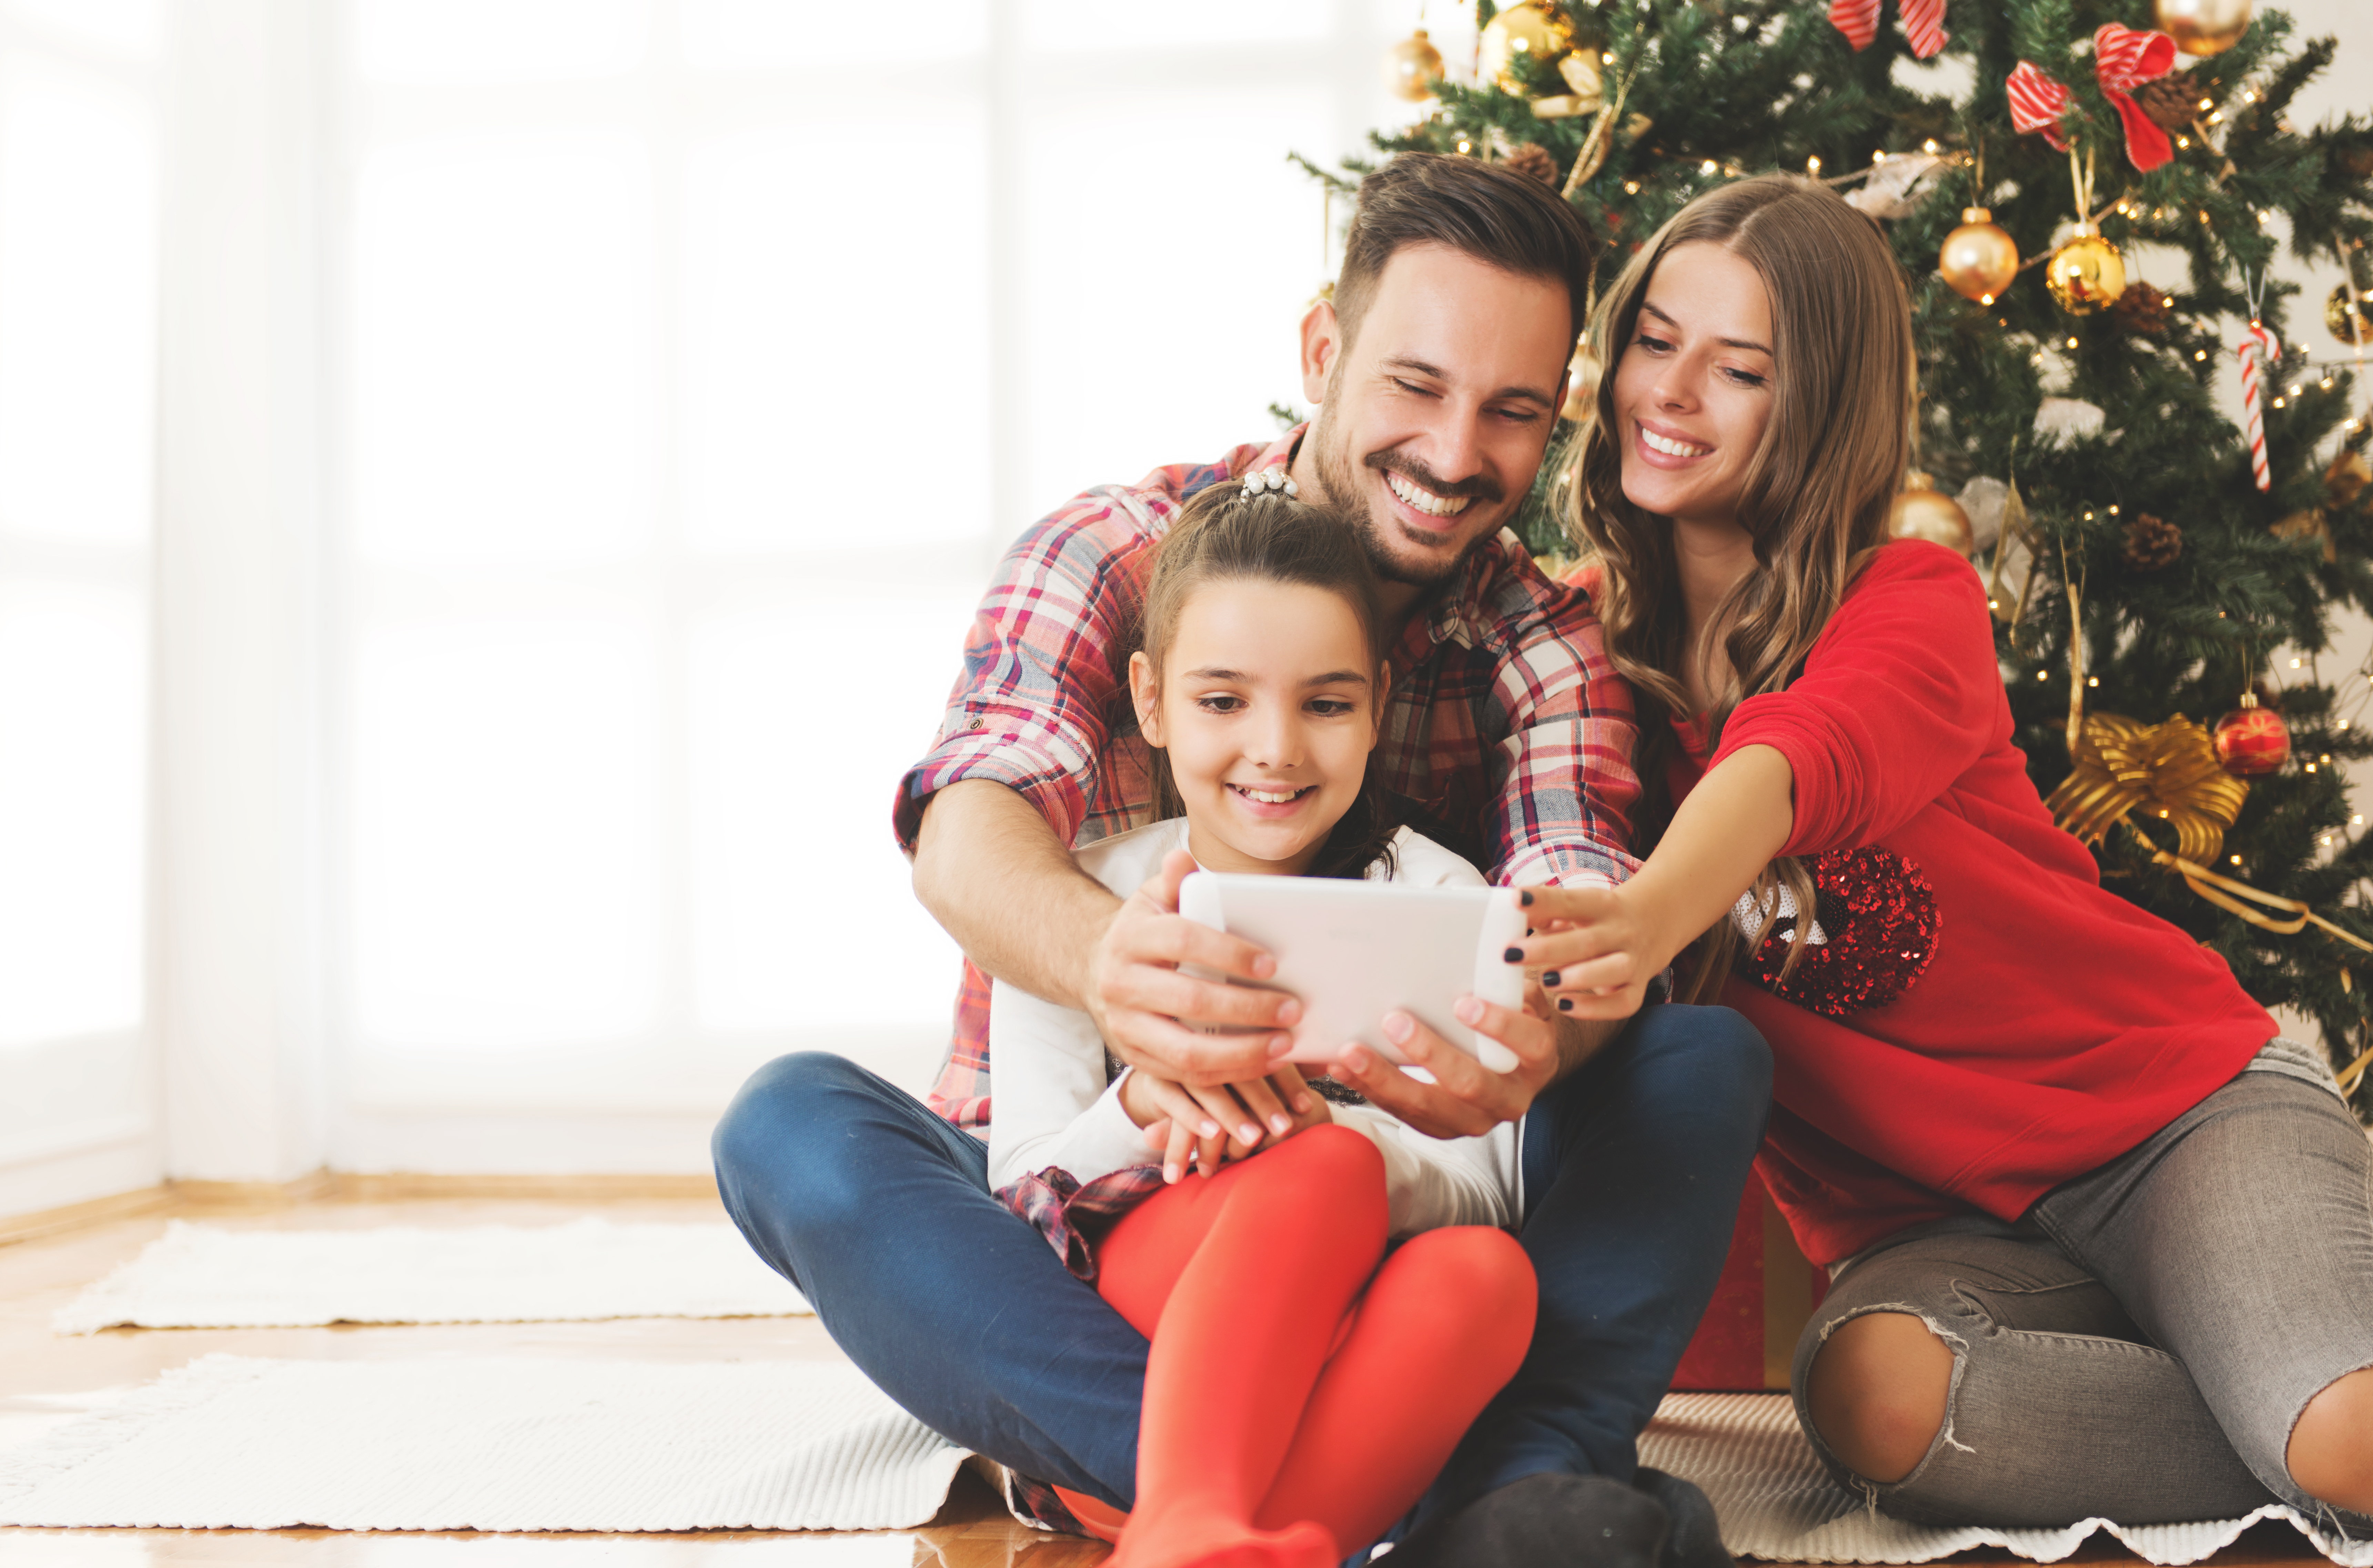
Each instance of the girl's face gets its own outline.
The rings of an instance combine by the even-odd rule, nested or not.
[[[1752,264],[1723,247],[1702,242],[1677,246],[1659,262],[1615,371],[1614,400],[1621,444],[1623,492],[1636,507],[1678,522],[1734,524],[1748,469],[1771,415],[1773,375],[1772,335],[1768,292]]]
[[[1129,681],[1140,728],[1150,744],[1164,748],[1189,822],[1189,850],[1202,867],[1220,872],[1300,875],[1315,861],[1331,829],[1356,800],[1375,740],[1382,691],[1358,614],[1339,594],[1303,585],[1223,579],[1194,591],[1181,611],[1159,688],[1146,653],[1132,655]]]

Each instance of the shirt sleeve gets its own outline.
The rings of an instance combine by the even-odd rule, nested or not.
[[[1002,559],[968,632],[963,667],[930,752],[901,778],[893,825],[902,848],[912,853],[924,803],[933,792],[964,778],[988,778],[1010,786],[1032,802],[1067,846],[1073,842],[1090,805],[1098,760],[1109,737],[1107,715],[1124,681],[1125,641],[1141,606],[1141,556],[1156,541],[1115,490],[1090,491],[1026,532]]]
[[[1115,1170],[1158,1161],[1120,1103],[1118,1092],[1126,1073],[1106,1083],[1105,1045],[1088,1015],[999,982],[993,983],[990,1019],[992,1102],[997,1109],[989,1123],[988,1188],[995,1190],[1024,1176],[1058,1166],[1083,1184]]]
[[[1494,796],[1487,825],[1490,879],[1497,884],[1620,883],[1639,867],[1630,849],[1629,814],[1640,790],[1632,762],[1638,736],[1631,693],[1607,659],[1596,620],[1584,594],[1557,586],[1537,614],[1522,622],[1494,676],[1494,704],[1506,717],[1506,736],[1485,755]]]
[[[1983,585],[1971,565],[1940,545],[1906,540],[1886,546],[1852,588],[1810,652],[1804,673],[1783,691],[1753,696],[1735,708],[1710,767],[1746,745],[1771,745],[1786,756],[1794,774],[1794,823],[1784,855],[1802,856],[1864,846],[1884,838],[1937,799],[1982,755],[2007,718]]]

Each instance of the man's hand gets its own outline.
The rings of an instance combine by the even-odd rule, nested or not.
[[[1258,983],[1275,975],[1275,959],[1257,945],[1184,919],[1177,912],[1179,884],[1196,865],[1186,850],[1172,850],[1159,872],[1118,908],[1091,956],[1083,1004],[1116,1056],[1161,1078],[1203,1088],[1256,1082],[1268,1074],[1292,1046],[1291,1036],[1271,1031],[1290,1028],[1301,1016],[1299,1000],[1280,991],[1233,986],[1185,974],[1177,966],[1188,963]],[[1243,1033],[1210,1034],[1180,1020],[1190,1020]]]
[[[1540,1092],[1612,1036],[1613,1028],[1582,1026],[1543,1016],[1547,1004],[1536,989],[1533,1010],[1511,1010],[1465,995],[1453,1007],[1459,1021],[1508,1047],[1519,1062],[1510,1073],[1494,1072],[1404,1012],[1386,1013],[1383,1029],[1411,1066],[1423,1068],[1435,1081],[1424,1084],[1363,1045],[1349,1046],[1333,1069],[1333,1075],[1419,1131],[1438,1138],[1480,1136],[1501,1123],[1519,1118]]]

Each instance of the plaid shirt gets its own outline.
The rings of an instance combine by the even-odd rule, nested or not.
[[[1628,851],[1628,811],[1639,790],[1631,766],[1635,732],[1630,692],[1609,664],[1586,596],[1544,578],[1516,538],[1505,532],[1473,553],[1456,577],[1418,605],[1388,655],[1392,688],[1374,766],[1409,825],[1466,856],[1499,884],[1625,879],[1638,864]],[[1125,677],[1154,548],[1186,499],[1213,483],[1289,462],[1306,426],[1267,446],[1241,445],[1212,464],[1160,467],[1135,486],[1102,486],[1083,493],[1024,532],[1005,556],[970,630],[964,664],[932,751],[902,778],[893,817],[899,842],[911,852],[925,800],[960,778],[990,778],[1021,791],[1074,848],[1151,820],[1148,749],[1138,731]],[[967,962],[956,1005],[953,1041],[930,1104],[956,1125],[979,1129],[989,1121],[988,977]]]

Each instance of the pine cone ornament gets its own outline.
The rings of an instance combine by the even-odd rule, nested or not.
[[[2166,295],[2157,287],[2138,280],[2128,287],[2110,308],[2110,314],[2117,325],[2128,333],[2157,336],[2166,333],[2168,310]]]
[[[2160,128],[2171,133],[2184,128],[2199,112],[2198,102],[2204,94],[2188,73],[2173,73],[2145,83],[2133,90],[2133,97],[2145,114]]]
[[[1553,187],[1559,182],[1558,166],[1554,156],[1537,144],[1525,143],[1515,146],[1501,160],[1503,167],[1514,172],[1530,177]]]
[[[2128,523],[2122,554],[2125,560],[2137,570],[2147,572],[2160,570],[2175,562],[2180,555],[2182,541],[2181,531],[2178,526],[2148,514],[2139,514]]]

